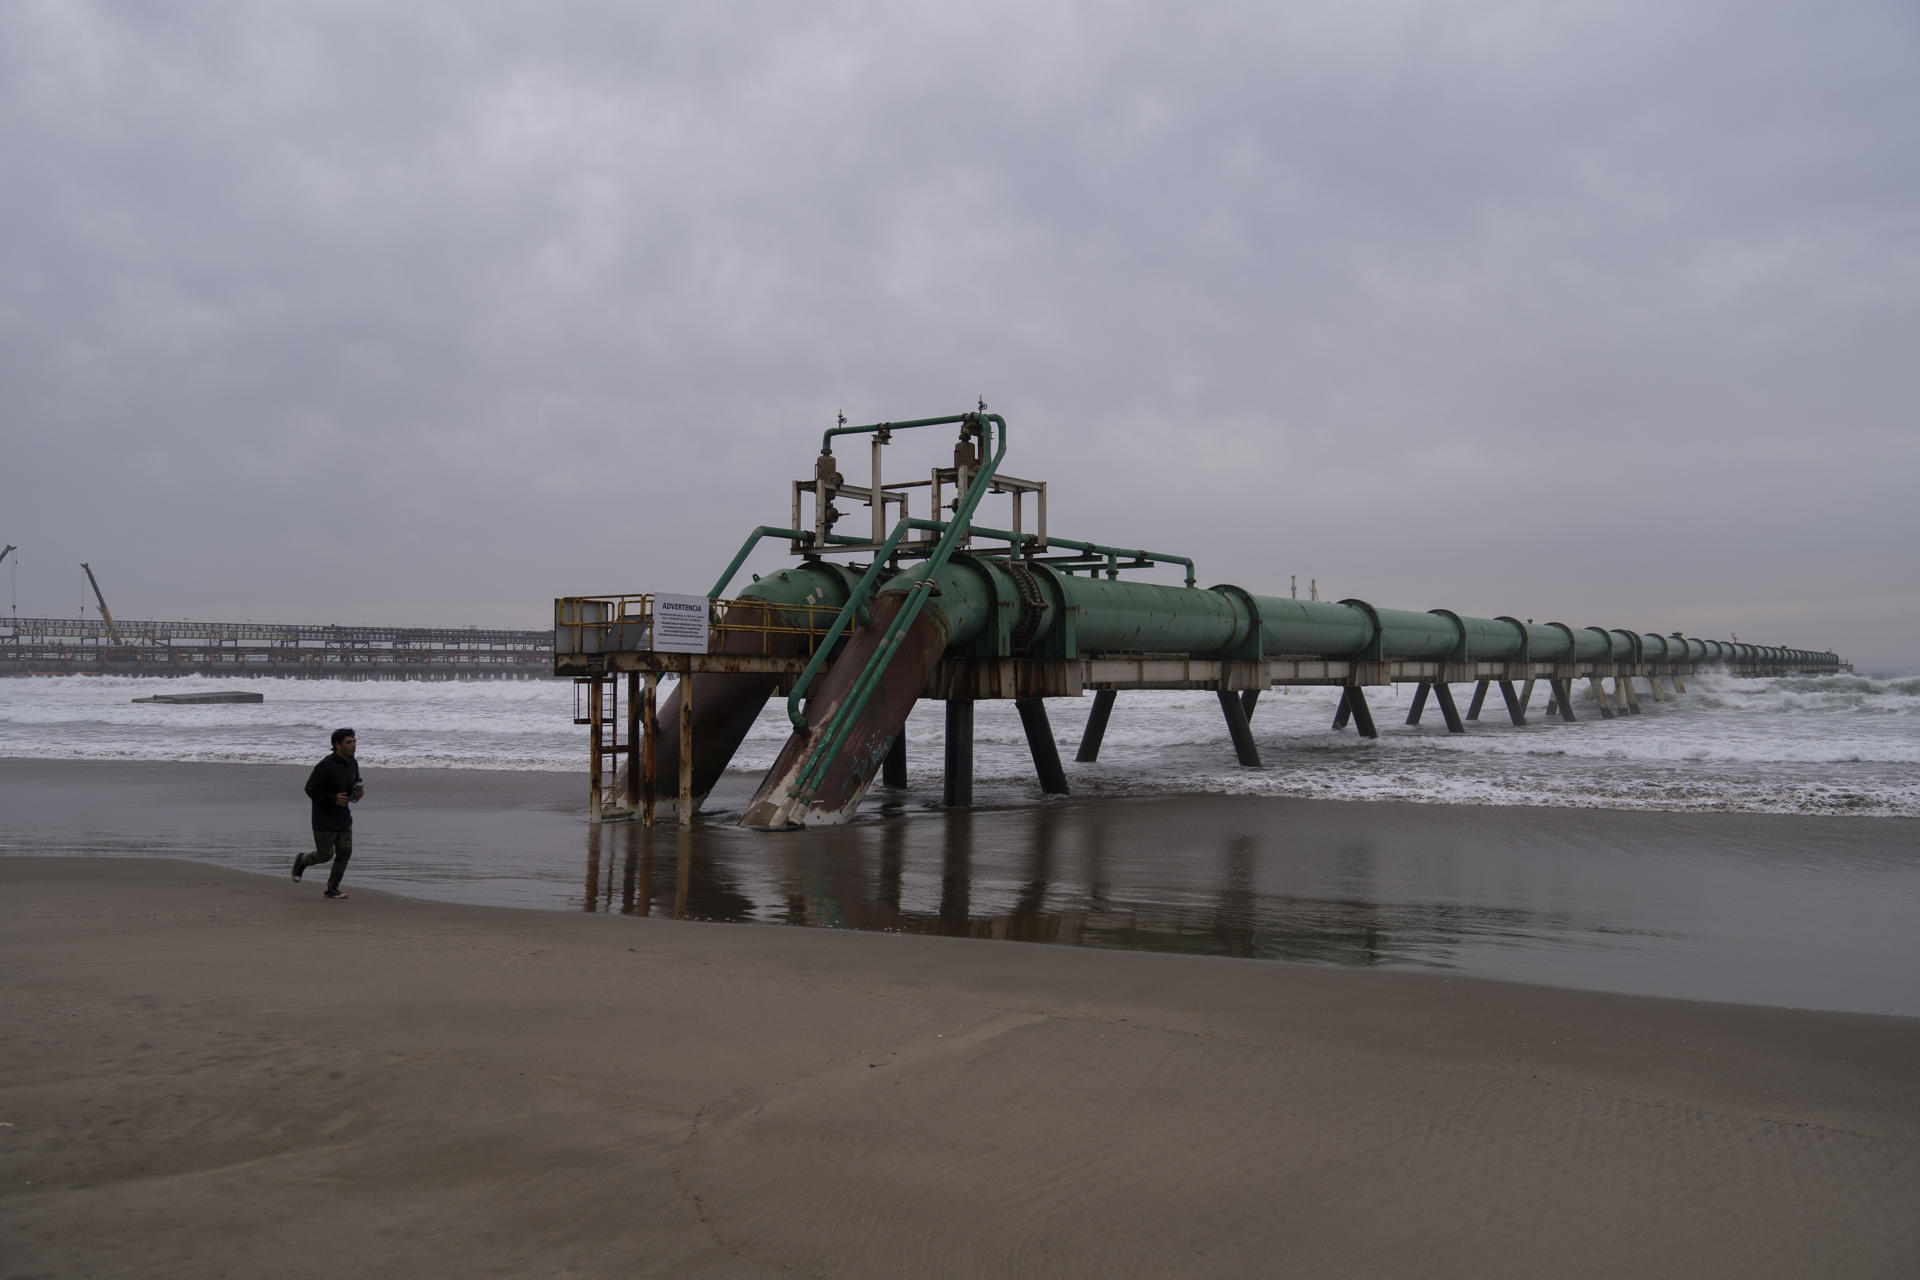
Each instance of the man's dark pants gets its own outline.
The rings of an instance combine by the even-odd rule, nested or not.
[[[317,865],[332,864],[327,887],[328,891],[337,891],[352,853],[352,829],[336,830],[314,829],[315,852],[301,859],[303,868]]]

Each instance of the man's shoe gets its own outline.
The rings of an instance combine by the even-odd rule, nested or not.
[[[304,860],[304,854],[296,854],[292,864],[291,877],[296,883],[303,879]]]
[[[332,899],[345,899],[350,896],[342,891],[330,888],[324,892],[324,897]]]

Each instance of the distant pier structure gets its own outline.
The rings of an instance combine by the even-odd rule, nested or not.
[[[553,677],[553,633],[549,630],[389,627],[179,621],[175,622],[38,618],[0,619],[0,675],[104,674],[146,676],[186,675],[429,680]]]

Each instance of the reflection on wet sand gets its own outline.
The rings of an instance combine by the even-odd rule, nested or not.
[[[1403,886],[1382,886],[1376,864],[1404,857],[1404,851],[1384,855],[1379,840],[1236,826],[1212,832],[1165,830],[1111,805],[1050,804],[1023,811],[892,817],[855,826],[767,835],[711,826],[687,829],[622,824],[588,828],[583,909],[723,922],[760,922],[1354,965],[1397,963],[1446,968],[1462,944],[1539,943],[1576,935],[1586,945],[1610,929],[1560,912],[1450,900],[1444,886],[1420,900],[1394,900]]]

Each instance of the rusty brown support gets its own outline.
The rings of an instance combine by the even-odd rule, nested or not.
[[[602,793],[603,779],[602,757],[603,733],[601,694],[602,677],[590,677],[588,686],[590,701],[589,711],[590,767],[589,773],[590,783],[589,812],[590,821],[598,823],[601,819],[603,799]]]
[[[683,827],[692,826],[694,809],[693,790],[693,715],[692,678],[690,670],[681,677],[678,691],[680,699],[679,734],[679,769],[678,822]]]
[[[627,682],[626,764],[625,771],[627,786],[623,799],[630,810],[638,807],[639,770],[635,767],[640,738],[640,676],[638,672],[629,672]]]
[[[929,676],[946,648],[948,622],[943,614],[927,609],[899,635],[890,661],[880,670],[865,712],[851,724],[830,759],[815,758],[827,743],[808,732],[797,732],[789,738],[742,815],[739,825],[769,829],[844,820],[871,783],[882,776],[884,759],[918,699],[927,692]],[[886,592],[871,603],[872,623],[854,628],[843,651],[813,689],[807,715],[814,724],[828,725],[863,673],[905,596]]]
[[[642,717],[640,740],[640,786],[639,801],[643,825],[652,826],[655,822],[657,806],[657,745],[659,734],[657,699],[658,674],[650,670],[643,674]],[[632,768],[631,757],[628,765]]]

